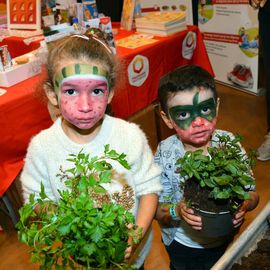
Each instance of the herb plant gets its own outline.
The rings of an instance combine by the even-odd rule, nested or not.
[[[192,178],[199,183],[200,187],[210,190],[209,198],[216,200],[229,200],[230,211],[235,211],[239,206],[239,202],[249,199],[250,197],[249,191],[251,186],[255,184],[255,181],[251,174],[252,174],[251,169],[255,163],[254,152],[250,152],[249,154],[244,154],[242,151],[239,142],[243,139],[238,134],[234,139],[227,135],[217,135],[218,142],[217,140],[218,147],[209,147],[208,150],[209,155],[204,155],[202,150],[197,150],[193,152],[187,151],[183,157],[179,159],[176,164],[179,165],[178,170],[180,175],[188,179]]]
[[[128,243],[128,238],[132,237],[134,245],[138,243],[141,236],[141,230],[134,225],[135,220],[133,214],[129,212],[127,208],[131,208],[128,202],[124,203],[119,193],[111,195],[107,191],[102,184],[110,183],[113,172],[113,168],[108,160],[114,160],[118,162],[127,169],[131,169],[125,158],[125,154],[119,154],[114,150],[110,150],[106,144],[103,157],[91,157],[81,151],[78,155],[70,155],[69,161],[74,162],[74,167],[66,171],[62,171],[62,177],[68,190],[59,191],[60,199],[56,202],[51,200],[44,191],[44,187],[41,183],[41,190],[37,199],[34,194],[30,195],[29,202],[20,209],[20,219],[17,225],[19,238],[23,242],[31,247],[31,261],[40,263],[40,269],[77,269],[80,264],[87,269],[133,269],[133,267],[124,262],[124,256]],[[39,211],[35,210],[38,205]]]

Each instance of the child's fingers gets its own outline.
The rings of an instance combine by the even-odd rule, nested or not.
[[[202,226],[193,226],[191,227],[195,230],[201,230],[202,228]]]
[[[133,228],[133,224],[131,223],[130,222],[127,226],[127,228],[131,230]]]
[[[193,209],[187,207],[185,202],[183,200],[180,204],[180,213],[182,217],[193,229],[197,230],[201,230],[202,226],[202,224],[201,217],[196,215],[195,214]]]
[[[193,209],[192,208],[188,208],[185,203],[181,203],[180,205],[180,209],[181,215],[187,217],[189,219],[200,222],[201,221],[201,217],[196,215]]]
[[[191,214],[185,211],[183,211],[182,214],[183,219],[190,225],[194,228],[197,229],[201,229],[202,225],[201,217],[197,216],[193,214]]]
[[[125,260],[128,260],[131,256],[132,250],[132,246],[128,246],[128,247],[125,251]]]
[[[242,210],[238,211],[235,215],[233,219],[233,224],[234,228],[237,228],[238,227],[243,223],[245,215],[245,211],[240,211]]]
[[[243,223],[244,219],[245,218],[240,218],[242,219],[233,219],[233,227],[236,228],[238,227]]]

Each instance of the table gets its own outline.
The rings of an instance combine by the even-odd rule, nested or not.
[[[11,57],[14,58],[18,56],[22,55],[34,50],[38,49],[40,46],[40,40],[42,40],[43,39],[39,36],[34,37],[38,39],[39,40],[34,40],[28,44],[29,43],[23,41],[31,40],[29,39],[31,38],[26,38],[11,36],[12,37],[7,37],[3,39],[0,43],[0,46],[7,45],[8,45],[8,47]]]
[[[0,123],[1,129],[0,134],[1,138],[0,143],[0,198],[8,188],[19,172],[23,164],[23,159],[25,155],[27,146],[31,137],[43,129],[50,126],[52,122],[49,116],[45,103],[42,103],[35,95],[38,88],[38,83],[40,83],[40,76],[35,76],[16,85],[7,89],[7,93],[1,96],[0,97]]]
[[[213,72],[203,42],[202,35],[196,26],[189,26],[187,30],[181,32],[169,37],[159,37],[156,43],[142,47],[133,50],[121,47],[117,47],[117,52],[125,71],[122,75],[121,81],[115,91],[115,95],[112,104],[112,108],[116,117],[127,118],[144,108],[157,99],[157,90],[160,77],[179,66],[190,64],[196,64],[201,66],[213,74]],[[45,102],[42,103],[36,96],[36,89],[40,90],[44,74],[41,74],[6,89],[8,92],[0,97],[0,135],[1,139],[0,144],[0,198],[4,194],[20,171],[23,165],[23,161],[29,141],[33,135],[37,134],[41,130],[50,126],[52,122],[49,116]],[[128,73],[126,69],[134,58],[139,55],[139,59],[147,58],[149,62],[149,75],[142,85],[138,87],[130,85],[128,79]],[[184,39],[189,31],[196,33],[197,39],[197,45],[192,57],[190,60],[182,58],[182,44]],[[116,38],[116,40],[131,34],[129,32],[120,30]],[[139,71],[136,75],[140,76]],[[12,38],[8,41],[11,42]]]
[[[159,41],[150,45],[131,50],[123,47],[117,47],[117,52],[124,63],[124,70],[126,71],[129,65],[136,55],[145,56],[149,62],[149,75],[143,84],[139,87],[130,85],[128,82],[128,75],[125,71],[123,80],[125,83],[120,85],[116,88],[115,95],[112,102],[113,112],[114,110],[116,117],[127,118],[137,112],[144,108],[155,100],[157,99],[157,91],[160,78],[167,73],[180,66],[193,64],[198,65],[209,71],[213,75],[214,75],[203,41],[203,36],[197,26],[188,26],[188,29],[168,37],[154,37]],[[197,42],[196,47],[193,53],[193,57],[189,60],[182,57],[182,43],[186,36],[191,31],[196,34]],[[116,38],[119,39],[124,37],[131,32],[124,31],[120,31]]]

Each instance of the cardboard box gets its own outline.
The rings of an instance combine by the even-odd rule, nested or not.
[[[0,72],[0,86],[3,87],[9,87],[14,85],[35,75],[41,73],[41,66],[37,58],[34,53],[28,53],[24,55],[22,55],[28,57],[29,61],[27,63],[23,64],[17,64],[16,61],[17,58],[21,58],[22,56],[13,59],[13,61],[14,65],[10,68],[7,70]]]

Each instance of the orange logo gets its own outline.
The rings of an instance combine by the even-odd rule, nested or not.
[[[137,57],[133,63],[133,70],[135,73],[139,73],[143,70],[144,66],[144,63],[142,58],[141,57]]]

